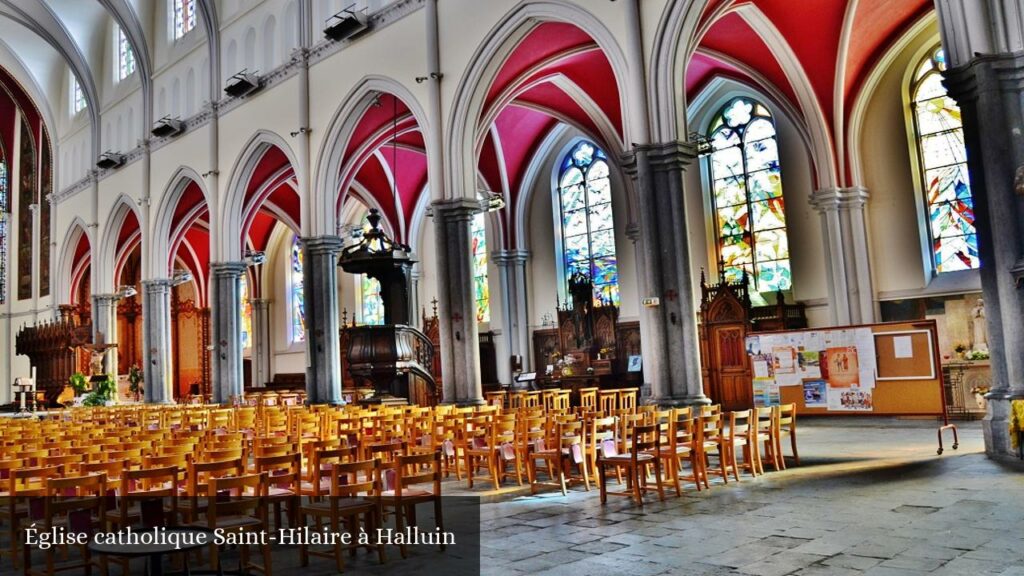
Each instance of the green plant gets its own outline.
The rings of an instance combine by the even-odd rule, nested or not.
[[[82,372],[76,372],[69,377],[69,383],[76,395],[81,395],[86,391],[88,384],[88,379]]]
[[[82,406],[105,406],[107,401],[111,400],[116,389],[116,381],[113,376],[108,374],[105,379],[95,382],[94,389],[83,399]]]
[[[142,389],[140,385],[143,382],[144,378],[143,374],[140,368],[137,364],[133,364],[130,368],[128,376],[129,384],[129,391],[135,394],[140,393]]]

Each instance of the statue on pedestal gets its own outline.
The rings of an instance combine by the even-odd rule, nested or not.
[[[973,328],[972,337],[972,351],[988,352],[988,346],[987,323],[983,299],[979,298],[971,312]]]

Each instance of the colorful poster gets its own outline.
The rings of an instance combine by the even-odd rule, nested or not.
[[[834,411],[873,411],[873,396],[871,390],[861,389],[845,389],[829,388],[828,393],[828,409]]]
[[[803,379],[816,379],[821,377],[820,364],[820,351],[816,350],[801,350],[798,357],[800,369],[800,373]]]
[[[826,349],[827,369],[827,379],[831,388],[845,388],[856,387],[860,385],[860,373],[857,348],[853,346],[846,346]]]
[[[804,403],[806,408],[826,408],[828,405],[827,393],[828,395],[827,382],[818,378],[813,380],[806,380],[803,382],[804,394]]]
[[[755,378],[753,381],[753,395],[755,407],[762,407],[771,406],[772,394],[772,389],[774,386],[776,398],[778,395],[778,388],[775,384],[774,380],[770,378]]]
[[[776,346],[772,348],[772,353],[775,358],[775,374],[795,374],[797,366],[797,356],[796,349],[792,346]]]

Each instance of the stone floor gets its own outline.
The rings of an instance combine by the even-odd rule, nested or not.
[[[392,547],[383,566],[369,553],[347,559],[345,574],[384,575],[388,574],[587,575],[725,574],[784,575],[1002,574],[1024,576],[1024,468],[998,464],[984,457],[980,424],[960,423],[960,449],[947,451],[937,457],[935,421],[849,418],[801,420],[799,432],[801,466],[728,485],[714,484],[709,492],[690,490],[682,497],[659,502],[651,496],[643,509],[622,498],[601,506],[597,490],[572,489],[567,497],[556,491],[528,497],[529,488],[507,487],[493,493],[481,487],[468,492],[463,481],[445,481],[444,493],[454,496],[470,495],[471,524],[481,526],[481,562],[464,547],[451,547],[443,555],[434,547],[414,547],[404,561]],[[310,576],[336,573],[328,560],[315,560],[307,567],[299,567],[296,550],[277,549],[273,573]],[[0,558],[0,575],[14,573]],[[480,520],[475,519],[476,498],[480,498]],[[130,573],[143,573],[138,560]]]
[[[799,444],[802,466],[706,490],[658,503],[655,498],[642,509],[622,499],[601,507],[596,491],[573,490],[566,498],[558,492],[482,506],[483,574],[582,575],[728,574],[773,575],[1007,574],[1024,575],[1024,470],[993,463],[984,456],[980,425],[960,422],[960,448],[936,454],[936,424],[931,421],[830,419],[801,421]]]

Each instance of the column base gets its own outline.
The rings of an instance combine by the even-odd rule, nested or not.
[[[1013,448],[1009,425],[1011,418],[1011,400],[1024,398],[1016,395],[1000,394],[989,396],[987,413],[982,423],[985,449],[987,455],[990,459],[1020,462],[1020,455],[1018,449]]]
[[[649,405],[655,405],[668,408],[672,408],[692,406],[702,406],[711,404],[711,400],[706,396],[702,394],[700,395],[672,396],[660,397],[645,397],[641,403]]]
[[[450,402],[445,404],[453,404],[458,407],[475,406],[480,406],[486,403],[484,399],[480,398],[476,399],[458,400],[454,402]]]

